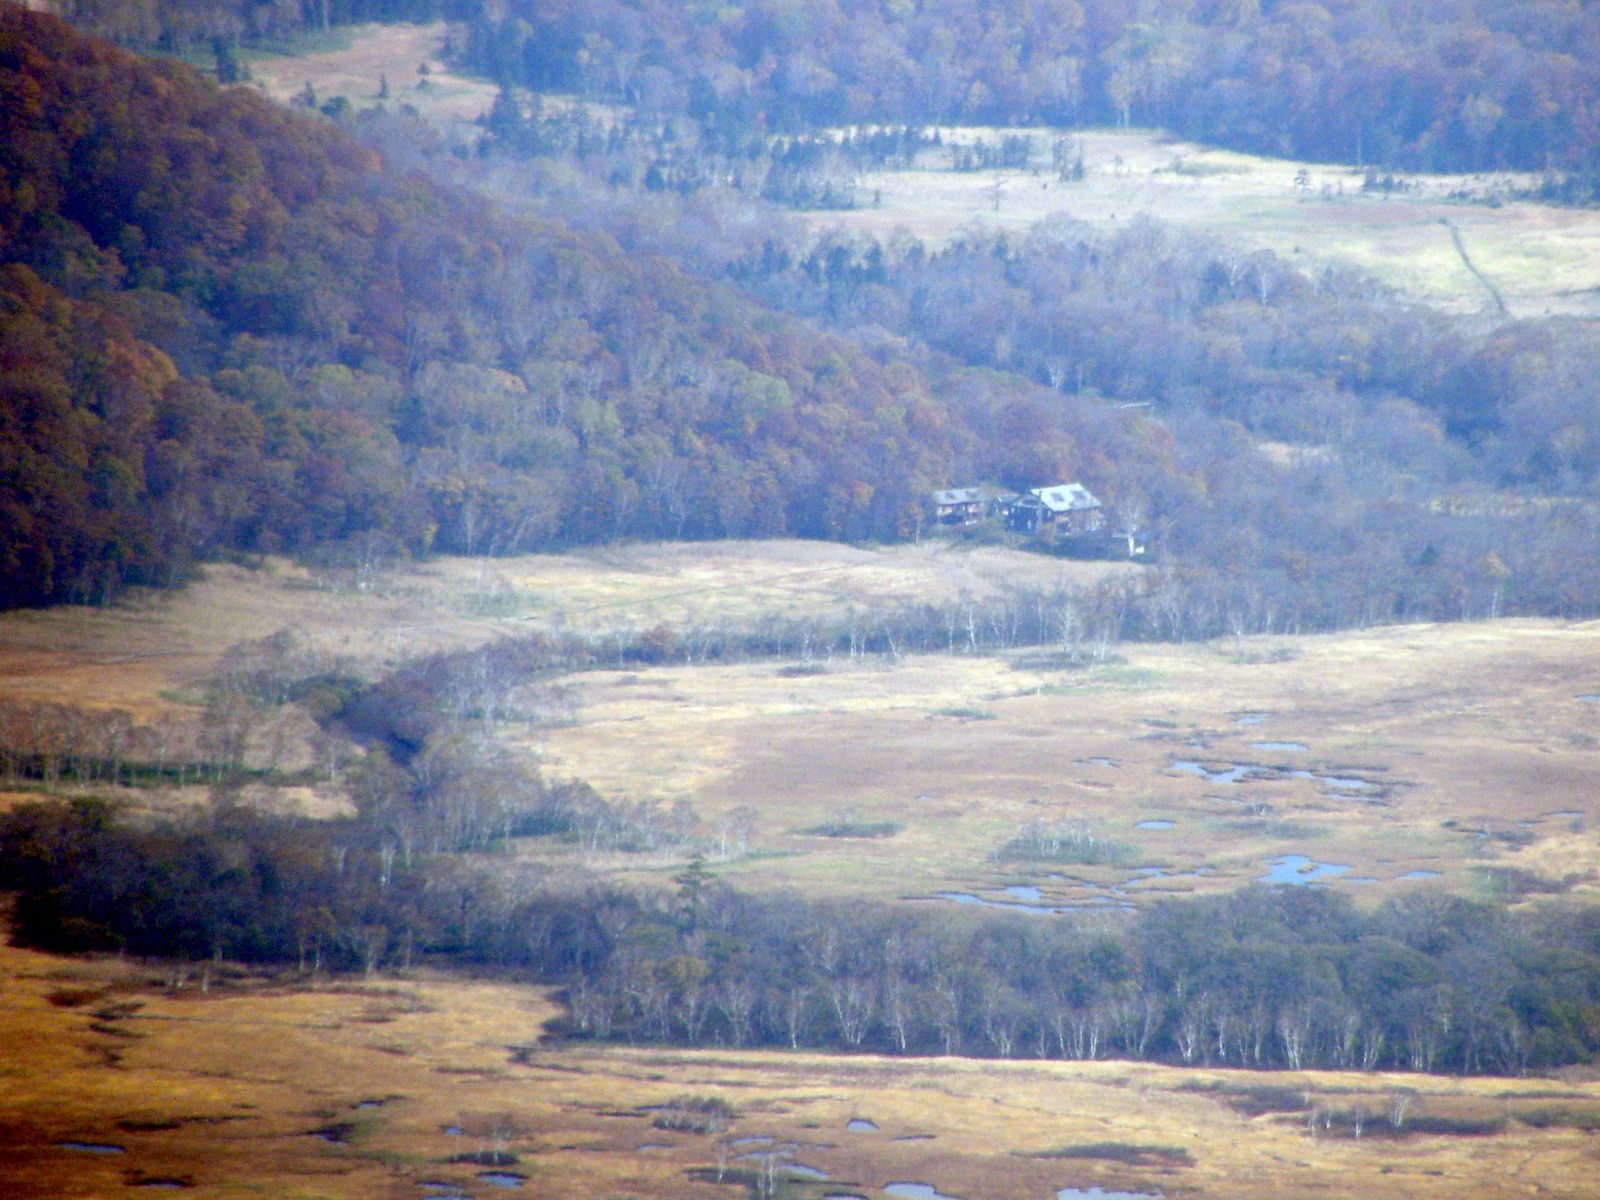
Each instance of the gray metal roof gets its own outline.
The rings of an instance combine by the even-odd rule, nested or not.
[[[992,493],[987,489],[980,487],[971,487],[940,490],[931,493],[931,501],[937,505],[948,505],[980,503],[990,499]]]
[[[1074,483],[1031,489],[1030,494],[1036,496],[1044,507],[1056,513],[1097,508],[1101,507],[1100,503],[1082,484]]]

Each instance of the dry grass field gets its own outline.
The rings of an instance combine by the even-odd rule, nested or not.
[[[196,1196],[344,1200],[746,1197],[765,1168],[794,1199],[1110,1200],[1112,1194],[1227,1200],[1360,1196],[1449,1200],[1595,1195],[1600,1086],[1587,1072],[1538,1079],[1185,1070],[1122,1062],[982,1061],[570,1044],[546,1038],[559,998],[537,988],[432,974],[328,980],[0,951],[0,1197]],[[1523,901],[1600,892],[1600,622],[1503,621],[1193,645],[1116,647],[1109,662],[1073,667],[1045,652],[879,658],[596,671],[573,679],[574,722],[502,734],[549,775],[583,777],[612,800],[688,801],[707,845],[748,812],[749,845],[708,864],[735,886],[932,903],[1087,909],[1243,885],[1292,854],[1287,876],[1373,901],[1418,885]],[[360,578],[279,561],[211,567],[194,587],[105,607],[0,614],[0,698],[129,711],[136,722],[197,721],[204,688],[232,646],[290,629],[329,662],[370,678],[414,656],[544,628],[594,633],[868,612],[894,603],[982,598],[1013,584],[1085,583],[1134,568],[935,543],[878,549],[791,542],[619,547],[484,563],[449,559]],[[865,179],[874,207],[810,219],[885,233],[901,225],[937,241],[978,220],[1018,229],[1057,212],[1113,229],[1143,213],[1313,262],[1328,254],[1366,266],[1408,295],[1463,312],[1485,305],[1439,219],[1448,215],[1515,314],[1600,314],[1600,216],[1524,205],[1466,206],[1447,196],[1497,181],[1431,179],[1385,200],[1359,194],[1360,178],[1335,168],[1251,159],[1131,132],[1084,134],[1088,177],[1070,185],[1041,173],[922,170]],[[452,76],[438,60],[443,26],[357,29],[344,50],[249,64],[267,93],[376,102],[379,85],[439,121],[469,122],[493,100],[491,86]],[[1076,826],[1122,848],[1109,865],[1079,866],[997,860],[995,848],[1027,821]],[[661,1127],[676,1105],[707,1096],[731,1106],[728,1127],[708,1134]],[[663,857],[611,855],[588,865],[624,878],[659,883],[682,866],[681,849]],[[894,829],[887,837],[830,837],[807,831],[839,819]],[[576,854],[567,844],[532,840],[516,848],[530,857]],[[338,795],[307,789],[303,808],[333,812]]]
[[[1067,672],[1040,654],[831,662],[821,674],[794,675],[775,664],[592,673],[578,681],[578,722],[537,737],[547,771],[587,779],[612,797],[690,801],[710,827],[739,807],[755,810],[754,854],[718,869],[746,887],[778,884],[906,899],[957,891],[1004,902],[1004,887],[1038,888],[1032,903],[1104,905],[1172,892],[1230,888],[1265,875],[1271,861],[1293,853],[1348,869],[1327,883],[1374,899],[1435,872],[1440,885],[1479,894],[1518,888],[1587,894],[1600,888],[1595,779],[1600,773],[1600,710],[1590,696],[1600,692],[1600,624],[1504,623],[1390,628],[1318,637],[1178,646],[1125,646],[1119,663]],[[1129,850],[1121,866],[1077,867],[991,861],[990,851],[1025,821],[1078,823]],[[803,832],[841,814],[903,827],[887,838],[829,838]]]
[[[273,99],[288,103],[302,95],[308,83],[322,102],[342,95],[354,108],[363,109],[379,104],[382,85],[387,81],[389,106],[410,105],[428,119],[444,124],[470,123],[491,108],[497,90],[492,83],[453,74],[440,57],[449,30],[443,23],[419,25],[386,24],[350,27],[339,31],[331,47],[291,56],[255,54],[246,57],[252,80]]]
[[[768,1164],[791,1198],[884,1197],[893,1183],[926,1184],[957,1200],[1080,1200],[1109,1193],[1245,1200],[1292,1195],[1467,1198],[1591,1195],[1600,1086],[1581,1077],[1523,1080],[1179,1070],[1142,1064],[880,1058],[540,1042],[556,1001],[537,989],[443,977],[299,980],[188,971],[113,959],[71,960],[0,948],[0,1174],[15,1195],[96,1198],[167,1190],[203,1197],[375,1198],[472,1197],[739,1198]],[[587,776],[612,798],[688,798],[708,837],[734,808],[756,810],[750,853],[711,865],[741,887],[787,883],[828,894],[923,898],[946,890],[1034,904],[1133,903],[1162,891],[1229,886],[1262,874],[1269,858],[1298,851],[1378,882],[1330,881],[1376,899],[1414,869],[1442,872],[1426,886],[1483,889],[1486,866],[1582,895],[1594,890],[1595,701],[1600,692],[1600,625],[1515,621],[1186,646],[1120,647],[1123,660],[1075,671],[1041,653],[822,661],[820,673],[785,672],[781,663],[596,672],[576,678],[577,724],[513,737],[552,772]],[[1006,584],[1107,570],[996,549],[738,544],[623,548],[489,564],[442,561],[357,582],[281,563],[215,567],[194,588],[121,606],[0,616],[0,695],[180,713],[232,643],[289,628],[371,673],[404,656],[543,626],[595,630],[865,609],[894,599],[978,597]],[[1135,851],[1124,866],[1048,868],[991,862],[989,850],[1027,818],[1079,821]],[[732,1125],[712,1135],[657,1127],[665,1108],[694,1096],[731,1104]],[[888,839],[821,838],[800,832],[841,812],[902,826]],[[595,867],[659,881],[677,861],[618,859]],[[1259,764],[1258,778],[1223,778],[1233,763]]]
[[[540,1041],[555,1005],[537,989],[427,978],[285,983],[243,975],[174,989],[159,973],[117,960],[70,960],[0,948],[0,1173],[12,1196],[73,1200],[165,1192],[194,1196],[407,1200],[441,1196],[675,1200],[750,1196],[749,1177],[772,1161],[784,1195],[881,1197],[892,1183],[925,1183],[958,1200],[1049,1200],[1064,1188],[1231,1200],[1321,1196],[1476,1198],[1591,1196],[1600,1084],[1583,1081],[1189,1071],[1120,1062],[1065,1064],[567,1045]],[[689,1097],[717,1097],[733,1108],[727,1129],[706,1134],[658,1127],[663,1108]],[[1478,1128],[1475,1136],[1424,1131],[1428,1123]],[[1398,1134],[1389,1117],[1399,1095],[1408,1105]],[[474,1160],[500,1152],[499,1168]],[[1361,1110],[1363,1137],[1349,1122]]]
[[[1462,262],[1444,220],[1455,224],[1476,266],[1496,285],[1511,315],[1524,318],[1552,314],[1600,317],[1600,213],[1524,202],[1466,202],[1461,195],[1484,201],[1537,183],[1532,176],[1405,176],[1405,191],[1363,193],[1364,170],[1260,157],[1190,144],[1153,131],[1091,131],[1071,135],[1084,146],[1085,177],[1064,183],[1049,170],[1052,131],[955,128],[944,132],[948,141],[997,140],[1009,133],[1030,138],[1034,165],[1027,169],[956,172],[948,167],[948,151],[925,151],[918,169],[867,174],[858,181],[863,208],[806,215],[816,227],[861,230],[885,238],[898,227],[939,244],[973,225],[1019,231],[1058,215],[1112,233],[1142,215],[1249,250],[1266,249],[1306,268],[1340,262],[1356,265],[1405,297],[1455,312],[1491,311],[1493,300]]]
[[[997,548],[961,549],[942,542],[874,548],[799,541],[648,544],[488,561],[446,558],[361,580],[344,573],[311,570],[282,559],[269,559],[256,568],[211,564],[197,583],[177,592],[142,592],[107,608],[69,606],[0,614],[0,698],[52,700],[93,708],[122,707],[143,715],[170,710],[212,675],[228,647],[290,629],[357,672],[370,673],[420,654],[472,645],[542,627],[601,633],[652,626],[835,614],[899,601],[981,598],[1012,582],[1044,587],[1085,584],[1136,567],[1068,562]]]

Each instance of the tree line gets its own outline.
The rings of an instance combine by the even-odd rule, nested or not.
[[[230,960],[326,971],[404,970],[422,964],[501,972],[565,987],[572,1036],[970,1055],[1148,1059],[1186,1064],[1518,1072],[1582,1061],[1600,1048],[1600,920],[1593,909],[1548,905],[1522,911],[1419,891],[1364,911],[1329,891],[1255,886],[1227,896],[1164,901],[1145,911],[1020,917],[923,904],[828,903],[785,893],[741,894],[715,879],[715,866],[758,845],[763,814],[736,810],[710,822],[688,804],[610,802],[579,781],[547,781],[495,736],[506,724],[559,722],[559,683],[575,671],[631,665],[766,659],[819,668],[830,657],[1042,645],[1068,667],[1106,659],[1113,596],[1099,592],[1018,591],[978,606],[967,600],[811,622],[777,619],[736,626],[531,635],[422,658],[366,684],[286,634],[239,646],[226,657],[201,733],[169,739],[131,732],[120,714],[71,717],[45,705],[0,710],[0,765],[21,780],[54,760],[46,785],[78,784],[79,799],[17,805],[0,818],[0,888],[16,893],[13,931],[22,942],[58,951],[109,950],[184,961]],[[367,748],[310,769],[336,772],[350,815],[317,821],[271,815],[241,803],[241,787],[261,775],[239,754],[241,713],[290,705],[314,711],[328,737]],[[1023,828],[991,852],[1017,868],[1056,869],[1062,860],[1121,862],[1120,851],[1079,828]],[[158,786],[175,780],[209,783],[212,801],[169,821],[132,821],[93,794],[98,786]],[[605,882],[579,865],[602,853],[683,864],[669,887],[635,890]],[[506,854],[545,839],[572,850],[555,867]],[[824,836],[893,836],[841,819]]]
[[[1298,887],[1252,887],[1224,896],[1167,901],[1131,916],[1023,917],[915,905],[817,901],[786,893],[744,894],[720,884],[697,857],[662,891],[625,890],[573,869],[551,874],[480,852],[515,836],[552,836],[530,813],[560,810],[559,796],[527,776],[490,822],[463,821],[444,781],[430,783],[432,812],[414,840],[395,839],[393,814],[363,803],[361,816],[310,825],[220,803],[181,823],[136,830],[97,801],[21,806],[0,817],[0,886],[16,892],[15,934],[23,943],[58,951],[113,950],[163,958],[236,961],[331,971],[403,970],[422,964],[496,971],[566,987],[570,1036],[708,1045],[813,1047],[890,1053],[1086,1059],[1119,1058],[1254,1068],[1449,1071],[1517,1074],[1586,1060],[1599,1049],[1600,969],[1593,909],[1516,911],[1435,893],[1406,894],[1365,913],[1337,894]]]

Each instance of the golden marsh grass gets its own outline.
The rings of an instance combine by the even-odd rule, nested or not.
[[[1061,1187],[1094,1187],[1226,1200],[1322,1195],[1470,1199],[1515,1195],[1584,1196],[1593,1167],[1593,1136],[1572,1128],[1600,1113],[1600,1086],[1594,1082],[1191,1070],[1118,1062],[1065,1064],[558,1044],[539,1041],[555,1006],[536,988],[424,978],[282,984],[251,976],[173,992],[153,972],[112,960],[67,960],[6,948],[0,956],[0,1170],[16,1195],[85,1199],[137,1193],[163,1181],[194,1197],[417,1198],[427,1180],[477,1195],[500,1194],[477,1177],[486,1167],[452,1159],[498,1148],[518,1157],[503,1169],[525,1177],[513,1196],[678,1198],[746,1195],[732,1173],[752,1166],[738,1157],[774,1144],[830,1182],[793,1187],[795,1197],[847,1193],[877,1198],[892,1181],[924,1181],[961,1200],[1047,1200]],[[724,1184],[715,1183],[718,1137],[654,1128],[652,1107],[686,1096],[719,1096],[734,1106]],[[1396,1093],[1409,1095],[1409,1116],[1504,1122],[1489,1136],[1381,1136]],[[1369,1137],[1312,1133],[1306,1111],[1366,1112]],[[1255,1092],[1302,1110],[1249,1116],[1234,1099]],[[67,1142],[120,1147],[123,1153],[92,1154],[61,1147]],[[1117,1146],[1146,1148],[1132,1163],[1104,1157]],[[1073,1146],[1099,1157],[1040,1157]],[[848,1130],[851,1119],[871,1120],[876,1129]],[[336,1129],[339,1143],[313,1136]]]

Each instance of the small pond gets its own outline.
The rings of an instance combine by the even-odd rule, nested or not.
[[[894,1182],[884,1187],[885,1194],[904,1200],[956,1200],[954,1198],[943,1195],[931,1184],[915,1182]]]
[[[1266,719],[1268,714],[1261,712],[1247,712],[1235,716],[1234,724],[1245,726],[1254,726],[1261,725]]]
[[[972,893],[958,892],[939,892],[935,898],[965,905],[976,905],[1032,914],[1053,915],[1058,911],[1054,907],[981,897]]]
[[[826,1172],[808,1165],[799,1163],[784,1163],[777,1168],[778,1172],[794,1178],[812,1181],[825,1181],[829,1178]]]
[[[1267,873],[1257,878],[1261,882],[1299,886],[1315,885],[1347,873],[1352,868],[1344,864],[1319,863],[1303,855],[1294,854],[1273,860],[1270,864]]]
[[[1228,763],[1216,768],[1196,759],[1173,759],[1169,768],[1172,772],[1197,776],[1209,782],[1234,785],[1244,782],[1263,782],[1287,779],[1303,779],[1317,782],[1334,794],[1377,791],[1380,785],[1359,777],[1321,774],[1304,768],[1287,769],[1248,763]],[[1259,743],[1283,749],[1307,749],[1304,745],[1297,743]]]
[[[1065,1188],[1058,1190],[1056,1194],[1057,1200],[1158,1200],[1160,1193],[1113,1191],[1106,1191],[1096,1186],[1088,1188]]]
[[[1149,819],[1137,823],[1136,828],[1141,830],[1158,831],[1169,830],[1175,828],[1176,822],[1171,820],[1163,819]]]
[[[1422,869],[1418,869],[1404,873],[1397,878],[1402,881],[1409,881],[1433,879],[1441,877],[1441,873],[1437,871]]]
[[[525,1176],[508,1172],[480,1172],[477,1178],[495,1187],[510,1189],[521,1187],[525,1181]]]
[[[99,1155],[117,1155],[126,1153],[126,1148],[119,1145],[71,1140],[53,1143],[58,1148],[83,1153]]]
[[[1213,770],[1197,760],[1180,759],[1172,761],[1171,770],[1181,773],[1196,775],[1209,781],[1230,784],[1235,784],[1248,775],[1262,769],[1248,764],[1231,764],[1219,770]]]
[[[1250,743],[1251,748],[1274,753],[1295,753],[1306,752],[1310,749],[1307,744],[1297,742],[1279,741],[1258,741]]]
[[[876,1132],[879,1128],[873,1121],[863,1118],[853,1118],[848,1122],[846,1127],[848,1131],[857,1132]]]

